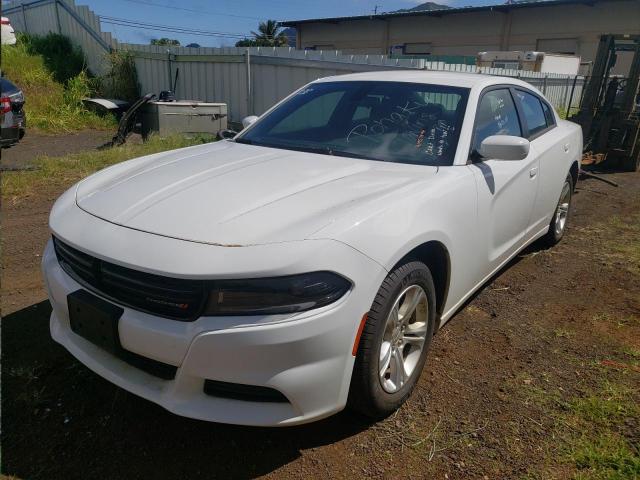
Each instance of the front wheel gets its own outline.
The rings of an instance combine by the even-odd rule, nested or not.
[[[556,209],[550,223],[548,231],[543,238],[543,242],[550,247],[560,242],[565,233],[570,212],[573,189],[573,180],[570,174],[568,175],[564,182]]]
[[[424,365],[434,329],[436,316],[435,305],[435,291],[432,276],[427,266],[423,262],[411,261],[396,268],[386,277],[377,294],[367,318],[359,343],[349,394],[349,405],[353,410],[376,419],[384,418],[392,413],[406,401],[416,384]]]

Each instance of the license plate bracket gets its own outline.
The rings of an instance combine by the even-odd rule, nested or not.
[[[99,347],[114,354],[118,353],[121,349],[118,332],[118,322],[124,311],[122,308],[108,302],[84,290],[81,289],[71,293],[67,296],[70,324],[72,331]]]

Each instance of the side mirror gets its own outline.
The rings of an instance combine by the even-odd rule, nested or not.
[[[242,121],[243,128],[247,128],[248,127],[256,121],[260,117],[253,115],[252,115],[244,118]]]
[[[491,159],[509,161],[513,161],[522,160],[527,157],[530,149],[530,142],[526,139],[517,136],[501,135],[493,135],[484,139],[481,144],[479,154],[485,159]]]
[[[231,139],[235,137],[236,136],[238,132],[228,129],[223,129],[218,132],[217,136],[219,140],[227,139]]]

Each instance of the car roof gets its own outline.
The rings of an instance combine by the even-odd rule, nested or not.
[[[319,82],[332,81],[386,81],[420,83],[442,85],[469,88],[478,87],[482,88],[496,84],[511,84],[526,87],[532,89],[531,85],[514,78],[488,75],[475,73],[453,72],[418,70],[413,69],[411,70],[377,71],[357,73],[327,77],[318,80]]]

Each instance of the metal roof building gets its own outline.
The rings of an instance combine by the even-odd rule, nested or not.
[[[581,56],[584,62],[594,60],[600,34],[606,33],[623,34],[640,34],[640,0],[542,0],[473,7],[451,8],[436,10],[395,12],[370,15],[284,21],[281,25],[297,28],[297,49],[340,50],[344,53],[362,54],[443,55],[464,55],[475,56],[479,51],[512,50],[555,52]],[[623,52],[620,56],[618,68],[622,71],[628,68],[629,59]]]

